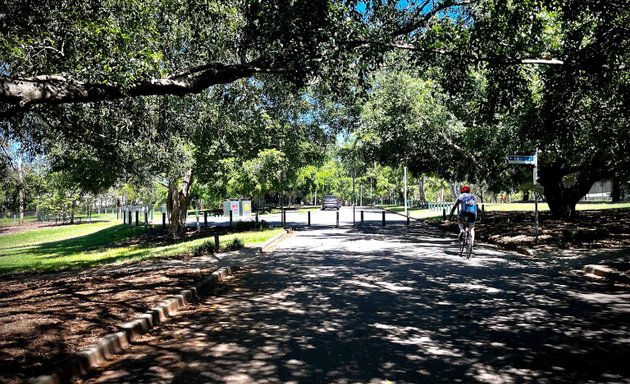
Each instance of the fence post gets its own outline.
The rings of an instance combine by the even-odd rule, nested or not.
[[[128,224],[131,225],[132,225],[133,221],[132,216],[132,212],[130,209],[128,212]]]
[[[259,213],[258,210],[255,214],[255,220],[257,224],[259,221]]]
[[[233,224],[233,212],[230,208],[229,214],[229,218],[230,226],[234,225]]]
[[[215,248],[217,251],[219,248],[219,235],[215,234],[214,236],[214,240]]]
[[[136,226],[139,226],[139,212],[137,209],[135,212],[135,218]]]
[[[447,209],[443,208],[443,220],[446,220],[446,210]]]
[[[311,211],[307,211],[307,217],[308,221],[307,222],[307,226],[309,226],[310,228],[311,224]]]
[[[386,224],[386,220],[385,215],[386,217],[386,213],[384,210],[382,213],[382,226],[385,226]]]
[[[162,228],[165,229],[166,227],[166,214],[164,213],[162,213]]]
[[[147,210],[145,210],[144,215],[145,226],[148,226],[148,222],[149,214]]]
[[[122,212],[123,214],[123,224],[127,224],[127,216],[126,212]]]
[[[204,224],[207,228],[208,224],[208,211],[204,211]]]
[[[336,226],[338,229],[339,225],[339,211],[336,211]]]

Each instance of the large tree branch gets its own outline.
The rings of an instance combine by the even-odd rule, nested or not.
[[[261,60],[249,63],[229,65],[218,63],[210,63],[206,65],[194,68],[167,78],[141,81],[126,87],[119,85],[97,84],[76,81],[59,76],[41,76],[29,78],[0,77],[0,102],[16,105],[22,108],[35,104],[56,104],[99,101],[120,99],[128,97],[159,95],[181,95],[198,93],[213,85],[230,83],[238,79],[250,77],[257,73],[275,73],[279,71],[274,60]]]
[[[477,157],[472,153],[464,148],[461,147],[452,141],[450,137],[443,132],[438,131],[438,135],[450,146],[460,153],[463,157],[471,161],[480,172],[486,174],[490,174],[487,168],[479,162],[477,161]]]
[[[385,42],[374,40],[353,40],[341,43],[349,47],[360,49],[376,46],[388,49],[398,49],[431,54],[454,57],[472,63],[487,63],[504,66],[525,65],[539,65],[560,66],[592,72],[619,71],[623,71],[630,70],[630,65],[623,63],[615,66],[607,65],[596,65],[573,62],[569,62],[555,58],[529,57],[515,58],[495,56],[494,57],[477,55],[441,49],[427,49],[413,44],[405,43]]]

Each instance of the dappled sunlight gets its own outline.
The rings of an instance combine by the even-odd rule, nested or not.
[[[623,356],[629,352],[629,317],[619,309],[628,304],[628,293],[579,279],[543,261],[531,260],[480,245],[472,259],[464,259],[451,252],[457,245],[454,237],[415,237],[413,231],[394,229],[378,231],[372,228],[366,234],[355,230],[324,230],[297,233],[272,254],[259,256],[258,263],[249,263],[218,297],[208,299],[183,318],[188,324],[172,323],[133,348],[143,357],[125,357],[104,368],[101,379],[121,370],[126,372],[123,381],[165,382],[318,383],[387,383],[452,382],[506,383],[543,382],[624,382],[628,377]],[[174,354],[178,357],[170,363],[160,360],[159,366],[170,371],[170,376],[146,371],[143,367],[156,364],[159,357]],[[328,238],[334,238],[334,246],[326,243]]]

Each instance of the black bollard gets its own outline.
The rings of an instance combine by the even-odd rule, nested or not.
[[[444,207],[443,212],[443,220],[446,220],[446,210]]]
[[[208,212],[206,211],[204,211],[204,224],[207,228],[208,224]]]
[[[233,224],[233,212],[234,211],[230,210],[229,217],[230,226],[234,225]]]
[[[255,220],[257,224],[259,221],[259,212],[256,212],[255,215]]]
[[[339,211],[337,211],[336,214],[336,227],[339,228]]]
[[[128,224],[131,225],[132,225],[133,222],[132,217],[132,212],[130,209],[128,212]]]
[[[307,211],[307,217],[308,221],[307,222],[307,226],[309,226],[310,228],[311,224],[311,211]]]
[[[214,239],[215,249],[218,250],[219,250],[219,235],[214,234],[216,235],[214,235]]]
[[[363,209],[360,213],[360,216],[361,226],[365,225],[364,224],[364,212]]]
[[[386,213],[384,210],[382,213],[382,226],[385,226],[386,225],[386,221],[385,217]]]
[[[164,213],[162,213],[162,228],[165,229],[166,227],[166,214]]]
[[[135,218],[136,226],[139,226],[139,211],[136,210],[135,213]]]

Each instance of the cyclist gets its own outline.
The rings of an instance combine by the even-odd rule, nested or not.
[[[475,233],[474,232],[474,227],[477,216],[477,204],[476,197],[471,192],[471,187],[465,185],[460,188],[460,193],[452,207],[450,213],[450,218],[452,218],[455,210],[459,204],[460,208],[457,220],[458,226],[460,230],[459,235],[460,239],[463,235],[465,230],[464,223],[466,219],[471,237],[471,245],[474,244]]]

